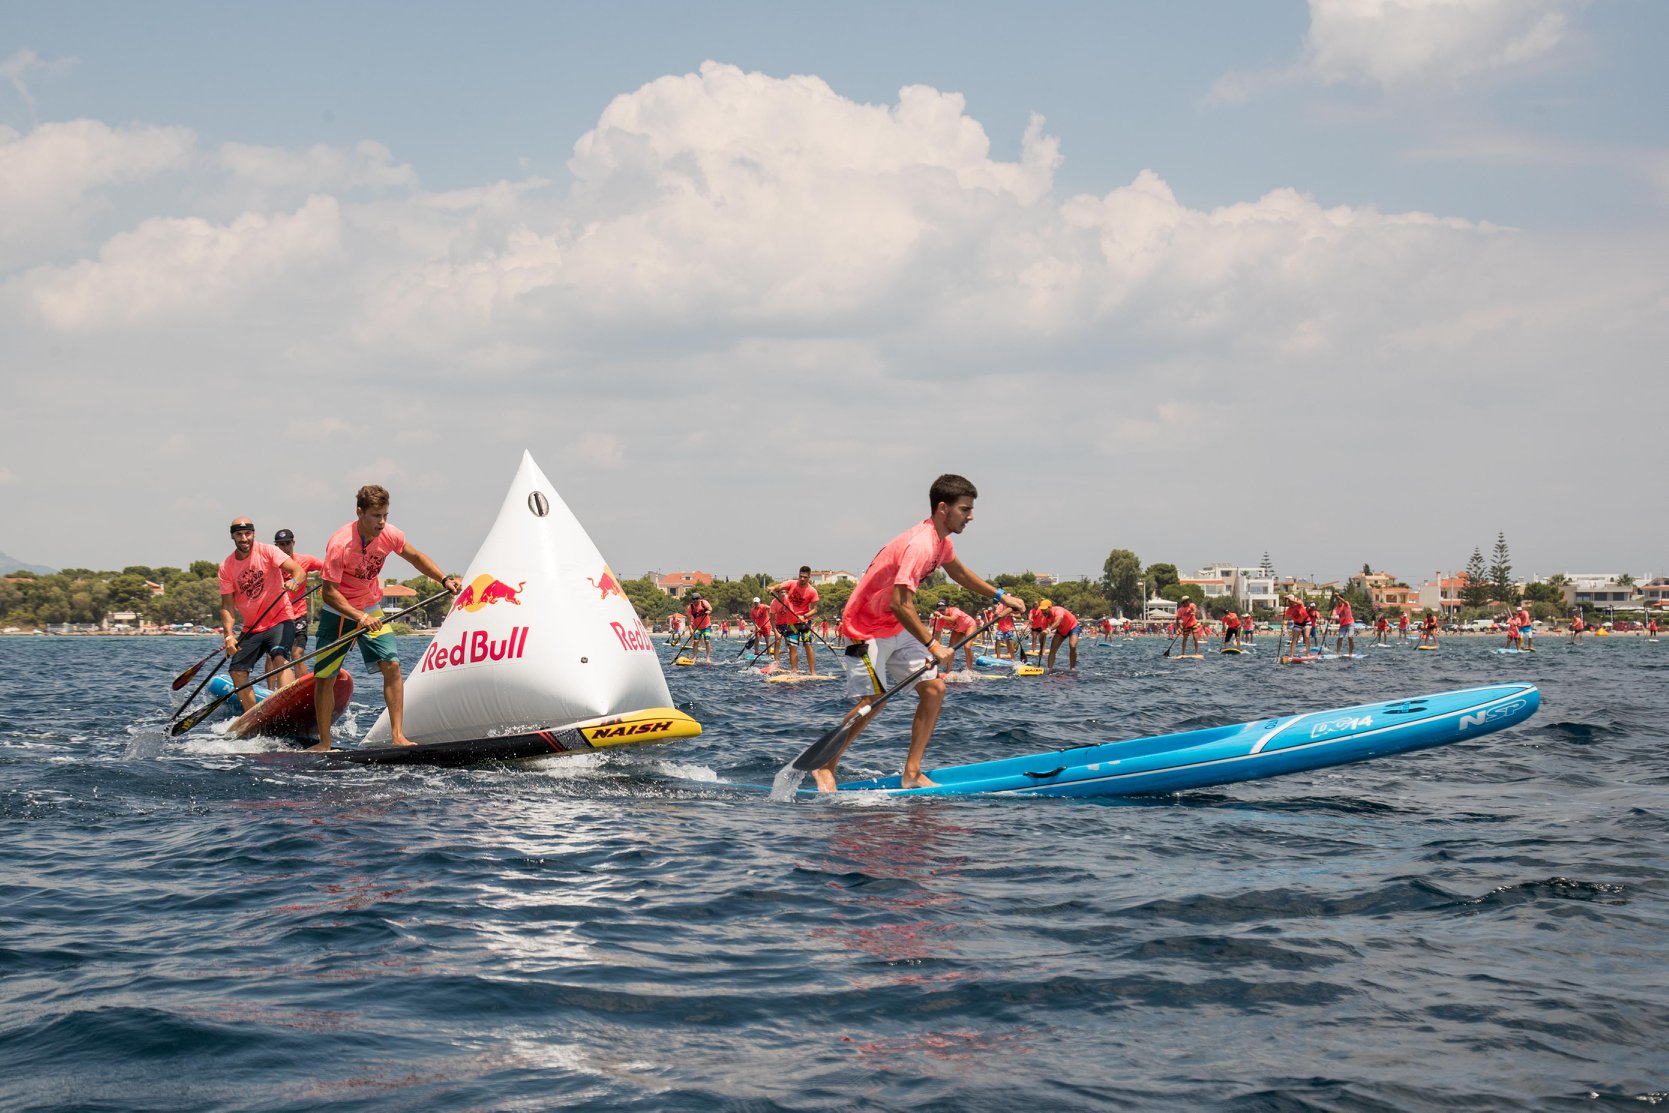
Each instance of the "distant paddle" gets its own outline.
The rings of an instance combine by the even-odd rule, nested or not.
[[[235,695],[298,664],[303,660],[340,648],[342,653],[337,656],[345,655],[347,649],[364,631],[364,627],[357,627],[353,632],[328,644],[317,648],[297,659],[251,680],[245,684],[234,688],[173,724],[169,729],[170,736],[175,737],[197,726],[229,699]],[[451,593],[443,590],[417,603],[384,617],[382,621],[384,625],[418,610]]]
[[[897,684],[874,697],[870,703],[859,707],[839,724],[805,749],[791,764],[791,769],[803,772],[820,768],[842,752],[849,738],[860,722],[891,698],[938,664],[934,657],[915,670]],[[993,617],[970,632],[967,636],[949,647],[954,661],[955,653],[997,622],[999,618]]]

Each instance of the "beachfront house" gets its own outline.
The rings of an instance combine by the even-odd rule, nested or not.
[[[715,578],[713,574],[700,571],[686,571],[654,576],[657,586],[664,592],[675,598],[682,598],[690,592],[711,585]]]

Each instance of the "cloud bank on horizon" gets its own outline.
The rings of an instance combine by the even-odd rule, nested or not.
[[[187,125],[55,119],[0,131],[0,311],[19,408],[0,463],[9,549],[55,564],[177,563],[224,554],[223,517],[238,512],[318,538],[347,517],[359,481],[395,488],[397,521],[452,567],[468,558],[523,444],[541,459],[618,568],[704,567],[730,574],[811,564],[859,569],[878,544],[922,512],[927,482],[941,469],[970,474],[986,496],[964,549],[979,568],[1095,574],[1113,546],[1185,564],[1273,556],[1283,571],[1344,575],[1367,560],[1411,579],[1452,567],[1504,529],[1525,572],[1616,558],[1638,574],[1669,554],[1650,510],[1597,539],[1575,536],[1563,521],[1627,499],[1662,466],[1649,418],[1669,398],[1657,367],[1669,336],[1663,228],[1554,234],[1425,212],[1320,202],[1299,183],[1215,208],[1191,208],[1154,168],[1098,192],[1060,195],[1054,183],[1071,143],[1035,114],[1006,161],[959,93],[908,84],[891,104],[858,103],[815,75],[774,76],[711,60],[616,96],[572,147],[568,180],[498,180],[437,192],[379,141],[285,149],[236,142],[207,147]],[[1574,36],[1575,0],[1315,0],[1298,70],[1315,82],[1397,87],[1497,75],[1547,60]],[[0,67],[34,114],[30,52]],[[110,536],[64,534],[65,507],[94,511]],[[1256,95],[1265,74],[1221,81],[1217,99]]]

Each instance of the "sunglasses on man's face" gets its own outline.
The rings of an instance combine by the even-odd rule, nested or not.
[[[230,532],[235,536],[241,533],[254,533],[254,528],[252,524],[238,524],[232,526]]]

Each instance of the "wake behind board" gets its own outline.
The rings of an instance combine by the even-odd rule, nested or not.
[[[266,736],[316,738],[318,734],[314,705],[315,676],[309,671],[274,692],[257,685],[252,690],[258,702],[251,710],[240,715],[229,725],[228,732],[237,737]],[[339,720],[345,712],[353,694],[352,676],[344,668],[334,676],[332,722]],[[208,691],[215,697],[231,694],[235,686],[229,677],[217,676],[209,682]],[[238,706],[229,700],[228,706]]]
[[[1316,769],[1418,750],[1483,736],[1527,720],[1539,708],[1539,690],[1529,684],[1501,684],[1139,739],[1082,746],[1025,756],[927,770],[934,787],[903,789],[897,776],[844,783],[839,790],[882,792],[894,795],[952,795],[997,794],[1098,797],[1165,794]]]

